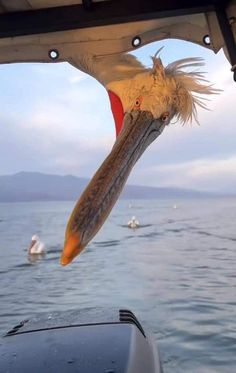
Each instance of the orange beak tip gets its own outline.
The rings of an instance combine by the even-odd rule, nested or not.
[[[60,265],[62,266],[66,266],[68,264],[66,263],[62,260],[60,258]]]
[[[78,243],[75,245],[70,245],[70,244],[68,241],[64,247],[64,248],[60,258],[60,264],[63,266],[65,266],[72,262],[77,255],[79,255],[85,246],[80,243]]]
[[[66,257],[63,255],[62,255],[60,259],[60,263],[62,266],[66,266],[67,265],[71,262],[70,258]]]
[[[74,234],[67,234],[67,236],[62,253],[61,252],[60,263],[63,266],[69,265],[68,264],[73,261],[74,258],[78,255],[80,251],[78,248],[80,244],[79,238],[78,235]]]

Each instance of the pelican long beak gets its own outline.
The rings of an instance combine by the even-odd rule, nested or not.
[[[68,264],[81,252],[102,226],[119,196],[134,165],[145,150],[161,133],[165,126],[162,119],[154,119],[150,112],[140,111],[134,111],[130,114],[126,114],[124,118],[122,129],[110,153],[97,171],[80,197],[71,215],[66,228],[64,248],[61,256],[60,263],[64,266]]]

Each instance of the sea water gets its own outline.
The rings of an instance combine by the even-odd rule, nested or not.
[[[59,260],[66,222],[73,207],[74,202],[0,203],[0,331],[2,335],[20,321],[42,312],[65,311],[97,306],[129,308],[135,313],[146,331],[152,333],[159,348],[165,373],[178,372],[204,373],[213,372],[232,373],[236,371],[236,199],[205,199],[201,200],[151,200],[119,201],[101,230],[80,256],[68,267],[60,267]],[[43,258],[29,259],[26,252],[34,233],[38,234],[47,247],[47,253]],[[127,223],[134,214],[139,221],[141,227],[134,230],[127,228]]]

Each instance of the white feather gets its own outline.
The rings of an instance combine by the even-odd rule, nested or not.
[[[193,119],[197,120],[197,106],[205,109],[207,108],[204,102],[204,95],[209,95],[221,92],[213,87],[207,80],[204,79],[204,73],[197,70],[204,65],[203,58],[187,58],[175,61],[164,67],[161,60],[158,56],[162,48],[152,57],[153,64],[152,68],[147,68],[132,55],[128,54],[120,54],[101,57],[94,57],[90,55],[84,55],[80,60],[76,60],[76,64],[71,61],[75,65],[95,78],[108,89],[111,90],[119,96],[123,105],[124,111],[128,112],[133,110],[137,98],[142,98],[141,110],[151,111],[156,119],[165,112],[170,112],[172,117],[176,116],[178,120],[184,123]]]

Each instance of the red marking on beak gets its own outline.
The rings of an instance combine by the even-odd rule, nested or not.
[[[124,116],[124,113],[122,103],[120,99],[116,94],[111,91],[108,91],[112,113],[113,113],[113,117],[115,122],[116,132],[116,136],[118,136],[122,127],[123,120]]]

